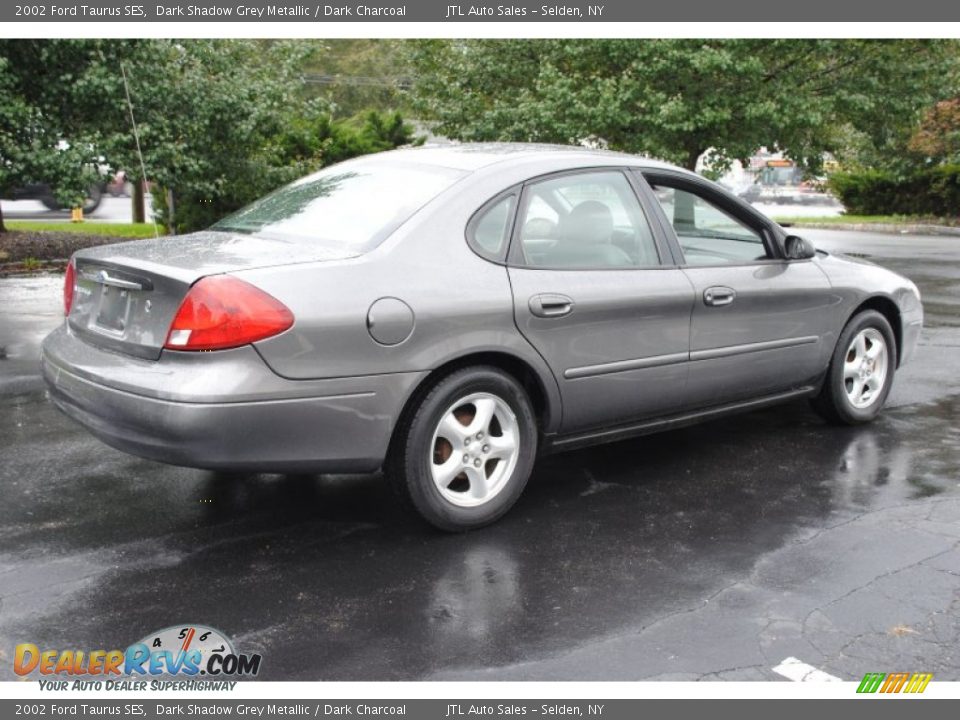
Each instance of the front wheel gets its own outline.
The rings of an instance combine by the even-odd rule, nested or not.
[[[812,404],[815,410],[829,422],[842,425],[855,425],[871,421],[880,413],[892,386],[896,365],[897,349],[893,332],[887,319],[876,311],[869,310],[860,313],[851,319],[840,335],[821,391]]]
[[[445,531],[462,531],[480,527],[496,521],[514,505],[525,487],[536,457],[537,427],[531,403],[525,390],[512,376],[494,367],[480,366],[456,371],[433,386],[401,426],[387,469],[388,478],[396,491],[430,524]]]

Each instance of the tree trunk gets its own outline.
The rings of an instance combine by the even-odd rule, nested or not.
[[[134,223],[146,223],[145,202],[145,193],[144,188],[145,180],[139,179],[133,183],[132,204],[132,214]]]
[[[692,148],[687,150],[687,156],[684,162],[683,167],[691,171],[696,171],[697,163],[700,157],[705,151],[699,148]]]
[[[6,232],[6,228],[4,222],[3,214],[2,209],[2,205],[0,205],[0,233],[4,233]]]

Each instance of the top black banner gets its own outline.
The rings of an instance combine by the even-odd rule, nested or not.
[[[139,3],[128,0],[65,1],[4,4],[0,8],[0,22],[216,22],[259,23],[267,22],[300,23],[355,22],[702,22],[787,22],[810,21],[833,22],[874,22],[947,21],[960,20],[960,4],[943,3],[939,0],[916,0],[908,4],[886,0],[877,0],[868,6],[859,3],[812,0],[802,3],[773,3],[768,0],[736,0],[724,3],[696,0],[691,3],[650,3],[633,0],[598,0],[594,2],[543,3],[526,0],[494,4],[450,4],[449,0],[430,0],[315,3],[311,2],[272,2],[261,0],[197,0],[190,2],[167,0]]]

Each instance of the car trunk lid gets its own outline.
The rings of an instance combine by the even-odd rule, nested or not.
[[[191,286],[203,276],[281,265],[343,259],[356,256],[355,251],[299,241],[266,238],[217,232],[203,232],[194,234],[115,244],[80,251],[75,255],[76,281],[74,300],[68,320],[71,330],[91,344],[147,359],[158,359],[162,350],[172,321]]]

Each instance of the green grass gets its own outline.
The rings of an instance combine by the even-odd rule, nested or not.
[[[8,220],[4,223],[10,231],[30,231],[57,232],[77,234],[90,234],[108,237],[125,238],[145,238],[154,236],[154,225],[150,223],[116,223],[94,222],[85,221],[80,223],[64,222],[50,222],[26,220]],[[161,235],[165,233],[164,228],[160,226],[159,231]]]
[[[845,215],[812,217],[782,216],[774,218],[779,224],[787,223],[793,225],[826,224],[852,225],[857,224],[877,224],[906,225],[923,224],[947,226],[955,226],[959,223],[957,218],[892,215]]]

